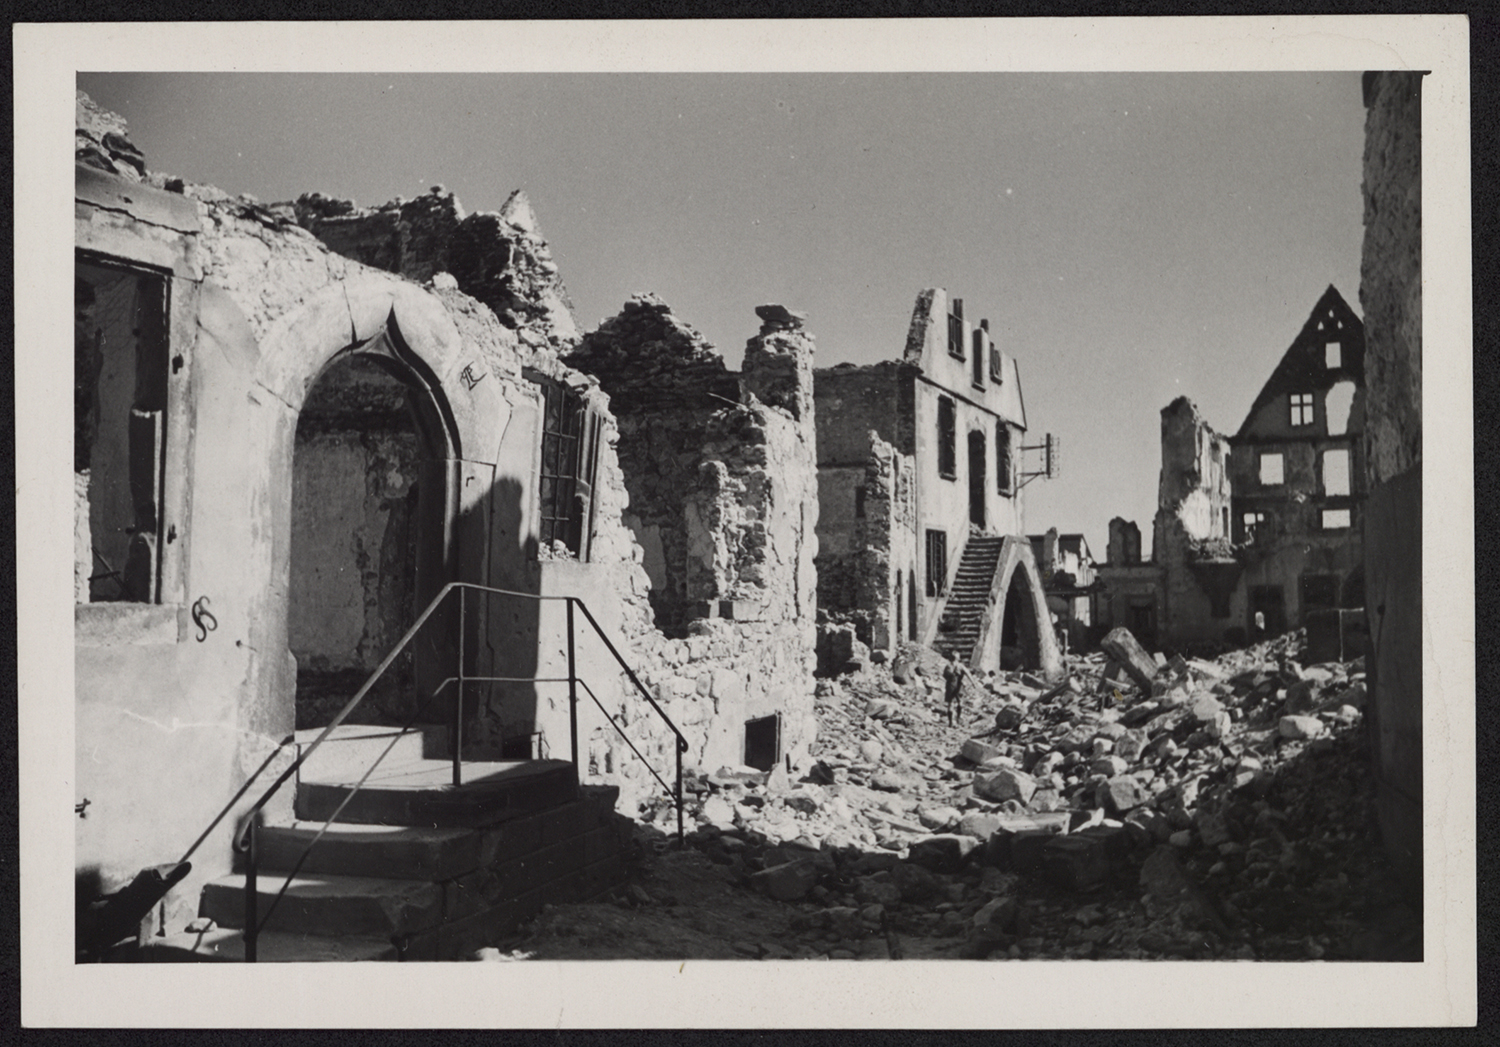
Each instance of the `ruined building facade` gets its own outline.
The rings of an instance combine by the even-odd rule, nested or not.
[[[230,834],[258,790],[230,802],[259,767],[267,783],[297,750],[285,743],[295,728],[324,725],[446,584],[463,581],[520,595],[473,595],[441,607],[350,722],[448,723],[458,688],[441,685],[460,663],[465,757],[568,760],[572,728],[566,679],[571,663],[592,692],[577,705],[578,779],[618,786],[625,806],[660,788],[615,729],[620,724],[655,770],[671,780],[677,744],[600,639],[582,628],[570,646],[566,596],[579,598],[687,739],[687,767],[743,763],[749,745],[761,766],[798,766],[810,735],[816,537],[810,337],[773,315],[751,341],[742,375],[702,372],[704,397],[684,407],[671,435],[692,452],[661,457],[639,440],[661,421],[599,370],[606,384],[561,360],[581,337],[531,206],[518,193],[498,212],[469,214],[444,190],[370,209],[316,196],[272,206],[148,171],[120,121],[79,96],[77,136],[75,326],[76,857],[80,902],[118,890],[137,870],[178,859],[227,803],[230,814],[198,842],[191,874],[170,892],[157,917],[173,929],[195,913],[200,888],[231,870]],[[291,787],[266,811],[271,824],[290,819]]]
[[[1109,626],[1125,625],[1148,642],[1177,647],[1240,643],[1302,627],[1315,612],[1362,607],[1364,575],[1359,531],[1363,501],[1364,325],[1330,285],[1260,391],[1238,432],[1232,438],[1214,430],[1185,396],[1161,411],[1162,464],[1150,564],[1140,563],[1139,536],[1125,520],[1110,521],[1109,561],[1100,571],[1110,594],[1102,600]]]
[[[819,521],[818,581],[820,610],[853,623],[860,638],[877,650],[893,650],[900,641],[919,642],[955,651],[977,668],[1026,667],[1056,672],[1059,658],[1031,545],[1024,535],[1019,462],[1027,425],[1016,361],[991,338],[987,321],[966,319],[962,301],[935,287],[918,295],[903,357],[866,366],[845,364],[816,372]]]

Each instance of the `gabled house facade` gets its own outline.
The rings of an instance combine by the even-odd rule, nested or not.
[[[1056,672],[1059,659],[1036,563],[1024,531],[1019,461],[1027,420],[1016,360],[993,339],[987,321],[968,318],[962,300],[934,287],[918,295],[902,358],[866,366],[844,365],[815,371],[819,490],[819,601],[825,615],[853,620],[860,639],[878,650],[892,650],[902,640],[956,650],[976,668],[1024,667]]]

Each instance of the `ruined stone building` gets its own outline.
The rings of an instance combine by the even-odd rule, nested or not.
[[[1363,579],[1360,526],[1363,498],[1364,327],[1336,290],[1330,285],[1260,391],[1238,432],[1232,437],[1216,432],[1184,396],[1161,411],[1162,464],[1150,564],[1140,563],[1139,531],[1125,520],[1111,520],[1108,562],[1099,571],[1109,593],[1100,603],[1105,625],[1130,627],[1143,641],[1178,647],[1238,643],[1304,626],[1313,612],[1362,607]]]
[[[1366,72],[1363,83],[1366,118],[1363,189],[1365,203],[1360,296],[1366,331],[1364,431],[1359,472],[1368,495],[1363,508],[1364,604],[1368,618],[1367,677],[1371,694],[1372,767],[1377,783],[1376,808],[1383,843],[1414,898],[1421,898],[1423,871],[1423,766],[1422,431],[1421,72]]]
[[[584,339],[528,201],[516,193],[499,212],[468,213],[444,190],[370,209],[314,195],[272,206],[149,171],[123,123],[79,95],[77,134],[75,320],[76,861],[80,907],[114,894],[140,870],[192,853],[191,870],[152,911],[154,927],[171,932],[233,885],[231,839],[241,815],[311,736],[377,668],[387,669],[350,721],[384,745],[393,724],[428,725],[410,758],[447,757],[461,726],[464,759],[503,760],[529,784],[502,799],[540,805],[535,837],[498,865],[399,871],[404,926],[363,931],[418,955],[452,955],[549,901],[597,893],[621,872],[606,816],[618,789],[625,810],[673,779],[678,742],[611,651],[615,649],[684,735],[686,767],[799,766],[811,733],[816,498],[809,337],[785,311],[765,310],[738,377],[670,337],[677,321],[644,299]],[[262,814],[281,847],[310,803],[308,765]],[[614,361],[657,371],[641,384],[608,370]],[[350,836],[327,862],[369,859]],[[651,400],[643,385],[671,382],[668,399]],[[455,590],[429,607],[454,582],[507,591]],[[586,606],[606,640],[578,620]],[[407,647],[398,642],[431,609]],[[402,801],[430,810],[425,792]]]
[[[1041,574],[1048,608],[1059,635],[1066,638],[1069,649],[1081,649],[1089,644],[1095,617],[1094,606],[1099,590],[1095,560],[1084,535],[1080,533],[1060,534],[1053,527],[1044,534],[1028,536]]]
[[[818,480],[818,592],[820,609],[832,618],[853,622],[859,638],[876,650],[891,651],[903,640],[955,651],[976,668],[1023,667],[1056,672],[1060,660],[1031,546],[1024,534],[1019,462],[1027,421],[1016,361],[991,337],[987,321],[966,318],[962,301],[939,287],[919,294],[902,357],[866,366],[843,364],[816,372]]]

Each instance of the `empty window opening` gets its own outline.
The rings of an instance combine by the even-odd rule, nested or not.
[[[1323,510],[1321,514],[1321,526],[1323,530],[1333,530],[1346,529],[1351,526],[1351,512],[1347,509],[1336,509],[1332,510]]]
[[[968,435],[969,473],[969,517],[972,524],[981,528],[985,527],[986,515],[987,481],[985,455],[987,438],[983,430],[971,430]]]
[[[1269,486],[1281,485],[1284,481],[1283,476],[1283,455],[1279,453],[1263,454],[1259,456],[1259,480],[1262,485]]]
[[[947,397],[938,397],[938,470],[941,476],[947,479],[956,479],[956,418],[954,401]]]
[[[964,329],[962,305],[962,299],[955,299],[947,318],[947,347],[950,355],[960,360],[964,358]]]
[[[1256,640],[1269,636],[1278,636],[1286,631],[1286,619],[1284,594],[1281,586],[1253,586],[1249,589],[1247,605],[1247,626],[1252,638]]]
[[[946,588],[946,531],[929,529],[926,533],[926,592],[928,597],[940,597]]]
[[[1345,449],[1324,451],[1322,459],[1323,494],[1331,496],[1350,494],[1349,450]]]
[[[744,725],[744,764],[762,771],[772,771],[780,757],[781,727],[779,713],[768,716],[749,720]]]
[[[1241,513],[1242,542],[1253,542],[1267,536],[1267,514],[1261,510]]]
[[[1221,508],[1221,534],[1228,536],[1230,529],[1230,511],[1228,505]]]
[[[863,485],[859,485],[854,488],[854,514],[856,519],[862,519],[866,517],[866,506],[867,488]]]
[[[1355,390],[1354,382],[1347,379],[1341,379],[1330,388],[1325,397],[1325,416],[1328,435],[1344,435],[1347,431]]]
[[[982,388],[984,384],[985,368],[984,333],[982,329],[974,329],[972,336],[973,347],[972,358],[972,383],[975,387]]]
[[[1303,575],[1300,580],[1300,595],[1303,612],[1314,609],[1338,607],[1340,587],[1340,577],[1333,574],[1320,575]]]
[[[903,581],[903,572],[897,570],[895,579],[893,599],[895,626],[894,633],[896,639],[900,640],[905,634],[903,623],[904,616],[903,607],[905,596]]]
[[[78,261],[75,273],[75,512],[80,523],[75,529],[75,591],[78,602],[157,602],[160,588],[160,543],[168,393],[167,280],[162,275]]]
[[[1312,425],[1314,420],[1314,397],[1312,393],[1292,393],[1290,397],[1290,424],[1295,427]]]
[[[1156,617],[1154,603],[1148,599],[1132,599],[1127,609],[1126,626],[1143,644],[1154,644],[1156,635]]]
[[[989,349],[989,363],[991,380],[998,385],[1003,382],[1003,358],[1000,349],[992,344]]]
[[[555,549],[558,542],[574,557],[587,561],[600,424],[600,416],[587,410],[580,395],[559,384],[545,381],[539,383],[545,398],[538,499],[540,508],[539,539],[542,546]]]
[[[996,463],[997,491],[1002,494],[1012,493],[1014,468],[1011,441],[1011,434],[1008,426],[1002,421],[997,421],[996,438]]]
[[[918,639],[918,603],[915,579],[915,570],[907,575],[907,619],[908,639],[914,642]]]
[[[1327,342],[1324,347],[1324,360],[1325,368],[1329,370],[1339,369],[1342,365],[1341,342]]]

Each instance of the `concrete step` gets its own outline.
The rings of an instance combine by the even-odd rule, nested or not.
[[[390,940],[345,936],[328,936],[266,931],[257,940],[257,962],[337,962],[392,961],[397,958],[395,947]],[[244,962],[243,930],[216,926],[205,932],[186,932],[148,939],[140,954],[141,962],[163,963],[182,962]]]
[[[465,828],[409,827],[336,822],[327,825],[323,822],[299,821],[287,826],[268,826],[258,830],[257,840],[260,869],[289,872],[302,860],[299,872],[309,874],[338,874],[386,878],[437,881],[457,876],[481,866],[485,841],[481,833]],[[316,837],[317,841],[304,860],[302,856]]]
[[[264,872],[257,878],[258,916],[266,930],[293,932],[302,935],[350,936],[388,939],[390,935],[414,933],[438,925],[443,919],[444,890],[439,884],[406,880],[330,875],[298,875],[272,912],[269,905],[286,880],[284,876]],[[200,915],[214,920],[220,927],[243,928],[245,875],[233,874],[206,883],[200,903]]]
[[[553,760],[470,762],[463,765],[464,785],[452,786],[450,761],[421,758],[392,766],[382,763],[337,816],[342,823],[435,827],[479,827],[574,801],[579,795],[575,768],[569,761]],[[320,822],[331,818],[357,781],[357,776],[304,775],[297,791],[295,814],[300,819]]]
[[[299,773],[321,781],[344,778],[356,781],[384,752],[381,767],[398,765],[416,760],[447,757],[450,753],[447,727],[425,726],[403,732],[398,728],[374,725],[342,724],[313,752]],[[299,755],[307,750],[322,731],[321,727],[296,731],[294,743]]]

